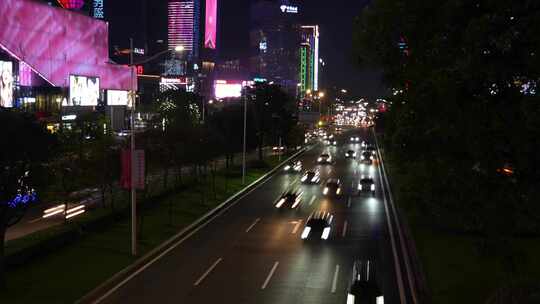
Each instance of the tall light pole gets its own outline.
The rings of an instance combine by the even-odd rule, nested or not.
[[[245,89],[244,92],[244,98],[243,96],[244,102],[244,115],[243,136],[243,151],[242,170],[242,184],[245,184],[246,172],[246,148],[247,128],[247,95]]]
[[[135,126],[134,119],[135,121],[136,101],[135,76],[134,71],[134,52],[133,38],[130,38],[130,63],[129,65],[131,69],[131,94],[132,108],[130,117],[131,139],[130,147],[131,171],[131,179],[130,181],[131,193],[131,251],[133,256],[137,256],[137,209],[135,173],[135,164],[136,160],[135,151]],[[183,46],[177,46],[173,49],[170,49],[160,52],[149,58],[136,64],[143,64],[153,60],[164,54],[172,51],[179,52],[185,51]]]
[[[136,105],[136,95],[134,79],[133,62],[133,48],[134,50],[133,42],[133,38],[130,38],[130,57],[131,79],[131,97],[132,107],[130,120],[131,134],[131,139],[130,152],[131,160],[130,164],[131,174],[130,182],[131,190],[131,215],[132,219],[131,232],[131,236],[132,240],[131,245],[131,251],[133,256],[137,256],[137,220],[136,216],[137,212],[136,200],[135,165],[135,122],[134,124]]]

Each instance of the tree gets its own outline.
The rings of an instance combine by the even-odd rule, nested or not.
[[[268,143],[265,141],[270,137],[273,144],[277,143],[279,137],[284,138],[293,123],[292,116],[295,106],[294,97],[287,94],[280,86],[263,83],[257,83],[255,87],[247,92],[248,103],[252,104],[251,109],[257,133],[257,143],[259,154],[259,160],[263,161],[263,146]]]
[[[4,286],[4,258],[5,234],[8,227],[18,222],[24,214],[30,203],[35,202],[36,196],[34,181],[42,164],[48,159],[53,141],[53,137],[46,132],[44,127],[37,122],[33,116],[4,109],[0,109],[0,127],[2,146],[0,153],[0,178],[0,236],[1,240],[0,249],[0,286]]]

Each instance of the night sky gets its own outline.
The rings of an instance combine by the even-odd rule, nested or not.
[[[355,18],[369,0],[299,0],[302,23],[309,24],[319,24],[321,28],[321,56],[326,62],[322,78],[323,86],[336,86],[346,88],[355,96],[377,97],[384,93],[384,89],[379,78],[379,73],[374,71],[362,70],[355,66],[353,57],[351,53],[352,35],[352,26]],[[251,0],[221,0],[220,23],[220,40],[218,44],[221,59],[233,59],[247,57],[249,48],[249,4]],[[111,22],[111,31],[113,37],[115,32],[125,37],[125,25],[130,24],[127,10],[124,1],[110,1],[111,9],[109,13],[113,15],[111,21],[119,17],[122,22]],[[166,20],[155,20],[149,20],[150,25],[162,25],[166,28]]]

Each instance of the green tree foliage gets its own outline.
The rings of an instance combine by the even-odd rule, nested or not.
[[[8,110],[0,109],[0,138],[2,141],[2,149],[0,149],[0,236],[0,286],[4,285],[3,267],[4,247],[5,233],[8,225],[15,224],[24,214],[24,212],[28,206],[24,204],[20,204],[14,207],[8,205],[8,202],[15,198],[21,186],[21,178],[28,174],[29,179],[25,179],[25,183],[31,187],[35,187],[39,183],[35,178],[41,175],[42,163],[46,161],[50,155],[50,149],[55,139],[48,134],[43,126],[37,122],[33,116]]]
[[[403,171],[411,173],[404,192],[416,205],[421,216],[442,228],[493,235],[540,232],[540,210],[534,199],[540,197],[540,157],[537,152],[539,148],[540,102],[536,86],[540,76],[539,54],[540,40],[539,35],[540,3],[536,1],[462,1],[378,0],[365,10],[356,23],[355,47],[360,63],[384,67],[386,81],[398,92],[392,99],[393,105],[385,124],[387,141],[393,157],[398,160]],[[501,173],[504,167],[515,172],[509,176]]]

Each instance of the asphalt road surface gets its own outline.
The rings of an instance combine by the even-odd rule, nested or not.
[[[139,273],[110,291],[100,299],[99,303],[269,303],[282,304],[321,303],[346,303],[347,290],[351,275],[353,262],[358,259],[369,259],[375,262],[377,270],[377,280],[384,293],[386,303],[400,303],[391,244],[387,226],[378,167],[370,174],[376,178],[376,196],[357,195],[356,186],[361,175],[370,175],[367,169],[361,170],[358,160],[345,159],[345,152],[350,149],[356,150],[359,158],[361,149],[360,144],[350,144],[348,136],[339,139],[337,147],[318,145],[298,158],[304,163],[304,169],[316,167],[321,169],[321,183],[317,185],[302,185],[299,174],[277,173],[264,183],[243,197],[231,208]],[[305,242],[300,237],[306,220],[311,213],[318,210],[325,210],[334,213],[335,221],[328,241]],[[298,186],[304,190],[303,201],[299,210],[278,211],[274,206],[275,201],[284,190]],[[330,177],[340,178],[344,187],[344,195],[338,198],[329,198],[322,195],[323,182]],[[316,159],[324,150],[332,153],[333,165],[316,165]],[[372,136],[366,131],[359,130],[354,133],[373,142]]]

